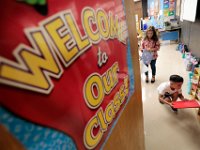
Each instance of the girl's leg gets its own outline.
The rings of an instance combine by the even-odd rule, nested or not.
[[[146,76],[145,82],[148,83],[149,81],[148,76],[148,72],[149,71],[145,72],[145,76]],[[148,67],[148,65],[146,63],[145,65]]]
[[[152,60],[150,64],[152,72],[152,76],[151,83],[154,83],[155,82],[156,68],[156,59],[154,60]]]

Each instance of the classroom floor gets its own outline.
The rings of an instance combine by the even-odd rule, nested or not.
[[[164,81],[168,81],[169,76],[172,74],[178,74],[182,76],[185,80],[182,88],[184,96],[189,99],[189,95],[187,95],[187,89],[188,73],[185,68],[184,61],[180,52],[176,51],[176,44],[166,45],[166,44],[161,46],[161,48],[159,52],[159,56],[157,62],[157,69],[156,82],[153,84],[149,83],[145,83],[145,77],[146,76],[142,75],[142,92],[143,102],[144,122],[145,144],[146,150],[178,150],[176,149],[183,150],[200,150],[200,118],[197,114],[197,109],[183,109],[179,110],[177,114],[172,111],[171,108],[166,105],[158,103],[158,95],[156,89],[160,83]]]

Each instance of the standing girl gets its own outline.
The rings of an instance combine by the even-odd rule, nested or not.
[[[141,51],[146,50],[151,52],[153,56],[153,57],[150,63],[151,68],[152,72],[151,84],[152,83],[156,82],[155,81],[156,69],[156,62],[158,55],[157,51],[160,49],[160,43],[155,29],[154,26],[151,26],[147,29],[145,38],[142,40],[141,47]],[[148,70],[146,73],[145,71],[146,79],[146,83],[150,82],[149,81]],[[150,64],[144,64],[147,66]]]

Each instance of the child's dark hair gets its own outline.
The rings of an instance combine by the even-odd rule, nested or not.
[[[148,26],[150,27],[146,30],[148,31],[152,31],[153,33],[152,40],[157,42],[158,40],[158,38],[155,27],[153,26]],[[148,39],[147,35],[147,31],[146,33],[145,40]]]
[[[180,83],[178,82],[182,82],[183,84],[184,80],[181,76],[177,75],[171,75],[169,79],[170,81]]]

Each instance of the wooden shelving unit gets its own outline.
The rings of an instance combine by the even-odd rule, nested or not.
[[[193,98],[198,100],[199,102],[200,100],[200,68],[195,68],[194,70],[194,74],[191,80],[192,84],[191,88],[190,93]],[[198,114],[199,116],[200,114],[200,109],[199,107]]]

